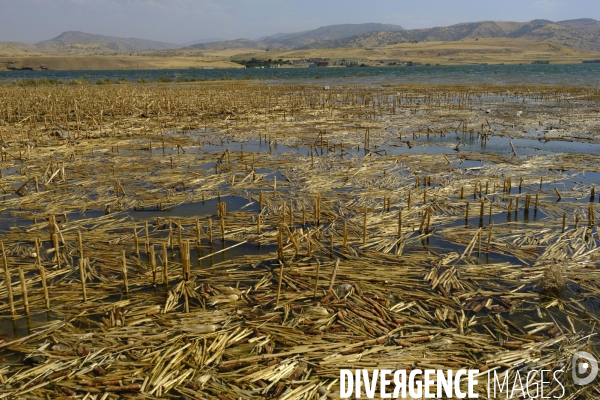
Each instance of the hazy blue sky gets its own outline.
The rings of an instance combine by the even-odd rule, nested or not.
[[[583,18],[600,19],[600,0],[594,0],[399,0],[190,0],[0,0],[0,41],[19,41],[32,43],[54,37],[64,31],[75,30],[98,34],[127,37],[135,37],[175,43],[180,43],[210,37],[220,37],[231,39],[244,37],[251,39],[279,32],[294,32],[331,24],[376,22],[397,24],[409,29],[449,25],[454,23],[484,20],[500,20],[525,21],[538,18],[556,20]]]

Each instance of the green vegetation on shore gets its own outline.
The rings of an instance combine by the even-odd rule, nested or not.
[[[269,58],[265,60],[258,59],[254,57],[250,58],[252,59],[246,60],[245,59],[239,60],[232,60],[232,62],[243,65],[247,68],[252,68],[269,67],[274,64],[280,64],[284,62],[281,58],[277,60],[272,60],[274,59]]]

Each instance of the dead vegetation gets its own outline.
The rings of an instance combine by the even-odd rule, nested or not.
[[[563,275],[564,271],[559,264],[549,264],[544,271],[541,281],[541,286],[544,291],[552,293],[560,293],[566,286],[566,281]]]
[[[51,398],[77,396],[93,399],[128,397],[336,399],[340,368],[474,368],[506,374],[534,365],[568,369],[571,355],[582,347],[597,353],[599,288],[597,211],[598,195],[581,173],[598,173],[598,155],[583,154],[515,155],[509,148],[502,152],[429,151],[424,140],[452,136],[481,143],[502,137],[515,139],[534,126],[559,140],[578,132],[579,140],[594,144],[598,93],[595,89],[398,86],[334,88],[229,83],[182,86],[164,85],[0,87],[0,138],[2,142],[2,280],[0,295],[3,332],[0,398]],[[562,265],[563,297],[540,297],[539,281],[560,282],[548,266]],[[569,398],[596,391],[567,385]]]

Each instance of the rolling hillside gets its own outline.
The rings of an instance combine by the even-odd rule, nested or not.
[[[274,44],[292,48],[296,48],[308,45],[319,41],[328,40],[334,40],[346,38],[357,35],[374,32],[394,32],[404,30],[401,26],[397,25],[373,23],[367,23],[363,24],[348,24],[324,26],[317,29],[302,32],[287,34],[278,34],[273,37],[268,37],[262,40],[268,44]]]
[[[442,41],[456,41],[468,39],[493,38],[515,38],[550,41],[557,44],[585,50],[600,50],[600,22],[590,19],[580,19],[568,21],[554,22],[546,20],[535,20],[523,23],[487,21],[457,24],[452,26],[423,29],[406,30],[394,32],[370,32],[339,39],[320,40],[299,48],[325,48],[382,46],[405,42]]]
[[[137,52],[151,50],[165,50],[180,47],[172,44],[142,39],[132,38],[123,38],[91,34],[75,31],[68,31],[52,39],[36,43],[35,45],[41,52],[62,53],[94,53],[98,54],[117,53],[124,53]]]
[[[198,49],[213,50],[232,48],[259,49],[291,49],[309,46],[314,43],[327,40],[342,40],[346,38],[362,34],[374,32],[395,32],[403,29],[401,26],[388,24],[370,23],[363,24],[346,24],[325,26],[312,30],[294,33],[280,33],[257,40],[242,39],[210,43],[204,43],[195,45],[189,47]]]

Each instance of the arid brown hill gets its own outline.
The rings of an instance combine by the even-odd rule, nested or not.
[[[291,49],[309,46],[314,43],[326,40],[340,40],[362,34],[377,32],[390,32],[401,31],[403,28],[397,25],[374,23],[366,23],[364,24],[346,24],[325,26],[312,30],[293,33],[281,33],[255,40],[242,39],[211,43],[206,43],[190,46],[192,48],[212,50],[231,48],[277,49]]]
[[[317,41],[302,48],[310,48],[369,47],[387,45],[403,42],[418,41],[457,41],[467,39],[492,38],[519,38],[537,40],[548,40],[558,44],[585,50],[600,50],[600,22],[592,19],[579,19],[574,20],[555,22],[547,20],[535,20],[523,23],[511,22],[500,22],[488,21],[456,24],[451,26],[422,29],[406,30],[394,32],[374,32],[364,33],[350,37],[338,39]]]
[[[83,50],[87,53],[93,52],[99,54],[136,52],[150,50],[162,50],[171,49],[179,47],[178,45],[142,39],[132,38],[123,38],[91,34],[75,31],[68,31],[52,39],[36,43],[36,47],[41,51],[55,53],[64,53],[73,52],[78,53]]]

